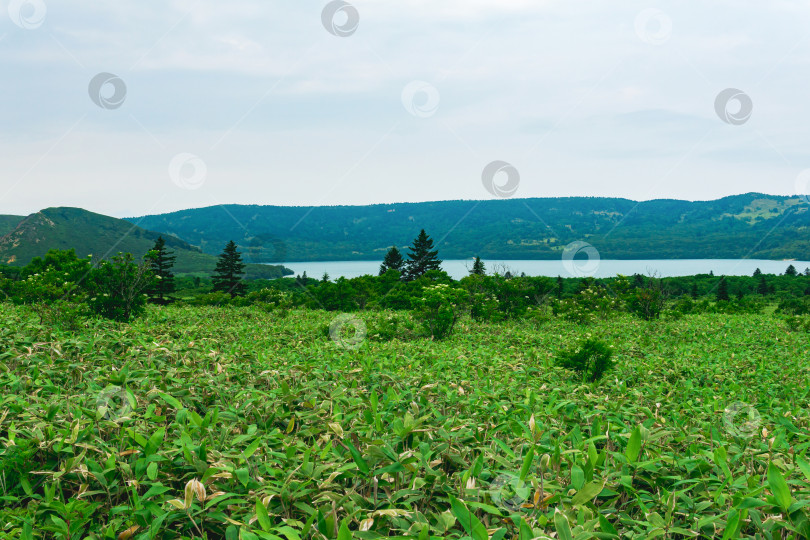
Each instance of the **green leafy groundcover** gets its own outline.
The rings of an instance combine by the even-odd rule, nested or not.
[[[294,309],[284,317],[255,308],[150,307],[146,316],[129,325],[93,320],[76,334],[58,333],[40,326],[28,308],[3,305],[0,329],[0,536],[12,538],[338,538],[520,538],[732,538],[736,537],[795,538],[806,536],[810,486],[807,333],[789,332],[780,318],[763,315],[700,315],[647,323],[624,315],[583,328],[560,321],[487,324],[462,319],[448,340],[375,341],[374,326],[386,313],[363,314],[369,337],[357,347],[341,347],[323,331],[335,314]],[[613,345],[615,366],[600,383],[583,384],[580,376],[555,365],[557,354],[591,337]]]

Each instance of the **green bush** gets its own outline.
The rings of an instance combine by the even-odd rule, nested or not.
[[[414,325],[412,320],[406,314],[392,313],[382,313],[368,321],[368,338],[374,341],[383,342],[393,341],[395,339],[402,341],[409,339],[414,335]]]
[[[784,319],[789,329],[794,332],[810,332],[810,318],[803,316],[789,316]]]
[[[794,297],[789,297],[781,300],[776,311],[779,313],[790,315],[805,315],[810,314],[810,298],[804,297],[800,298]]]
[[[594,323],[598,320],[606,320],[609,316],[622,310],[621,301],[608,293],[602,287],[589,286],[573,297],[563,300],[555,300],[552,304],[552,312],[563,319],[582,324]]]
[[[420,320],[425,331],[434,339],[444,339],[450,335],[457,320],[460,315],[461,307],[465,299],[466,293],[462,290],[453,288],[446,284],[438,284],[424,287],[421,297],[415,303],[414,315]]]
[[[115,321],[126,322],[144,313],[148,297],[146,290],[151,286],[153,279],[148,262],[136,263],[130,253],[124,254],[120,253],[109,261],[105,260],[90,271],[88,286],[90,297],[86,302],[93,313]]]
[[[589,338],[576,348],[562,352],[558,357],[556,363],[561,367],[575,371],[582,375],[584,381],[594,382],[600,380],[605,373],[613,367],[612,357],[613,351],[609,345],[597,339]]]

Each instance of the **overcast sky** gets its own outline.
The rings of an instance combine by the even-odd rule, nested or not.
[[[27,214],[48,206],[77,206],[120,218],[223,203],[295,205],[356,204],[497,197],[612,196],[643,200],[658,198],[710,199],[752,191],[793,195],[801,172],[810,167],[810,53],[810,6],[798,1],[623,2],[582,0],[358,0],[343,6],[320,0],[137,0],[96,1],[2,0],[0,4],[0,135],[2,139],[0,213]],[[485,189],[481,172],[496,159],[512,165],[519,176],[516,190],[498,190],[507,180],[506,172],[496,176],[494,189]],[[730,87],[740,92],[718,111],[717,96]]]

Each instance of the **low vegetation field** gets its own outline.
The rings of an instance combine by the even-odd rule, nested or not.
[[[371,539],[380,537],[501,539],[506,538],[797,538],[807,534],[810,472],[806,455],[810,441],[808,332],[790,332],[776,316],[707,314],[648,322],[625,315],[582,327],[559,319],[484,323],[462,319],[450,339],[434,341],[410,334],[410,315],[384,311],[357,315],[367,329],[351,336],[327,332],[335,313],[303,309],[272,313],[253,307],[152,307],[131,325],[91,319],[78,332],[64,333],[43,327],[30,308],[4,305],[0,318],[0,536],[11,538],[266,538]],[[592,336],[613,347],[615,367],[598,383],[582,383],[583,378],[554,364],[557,355]]]

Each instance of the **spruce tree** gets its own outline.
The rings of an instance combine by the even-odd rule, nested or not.
[[[753,277],[757,277],[762,275],[760,268],[756,268],[753,274]]]
[[[785,272],[785,275],[790,276],[797,276],[798,273],[794,265],[790,264],[792,265],[789,265]]]
[[[476,256],[474,260],[473,266],[469,273],[472,275],[485,275],[486,271],[484,263],[481,261],[480,257]]]
[[[379,274],[381,276],[385,274],[390,269],[402,271],[404,261],[401,253],[396,246],[392,246],[386,254],[384,259],[380,267]]]
[[[430,270],[441,270],[440,266],[442,261],[437,258],[438,251],[433,249],[433,240],[426,234],[424,229],[422,229],[409,248],[408,261],[406,262],[404,271],[406,280],[410,281],[420,277]]]
[[[214,292],[220,291],[230,294],[232,298],[239,296],[244,296],[246,289],[246,285],[242,280],[245,264],[242,262],[241,255],[237,249],[237,245],[231,239],[228,243],[220,256],[216,266],[215,273],[212,277],[213,289]]]
[[[722,276],[719,283],[718,288],[716,295],[716,301],[726,301],[730,300],[728,289],[728,285],[724,275]]]
[[[170,296],[175,290],[174,274],[170,271],[174,264],[176,258],[173,251],[167,251],[165,240],[159,235],[154,246],[147,255],[149,262],[150,269],[154,276],[154,281],[152,286],[148,290],[149,297],[151,302],[163,305],[172,302],[174,299]]]

